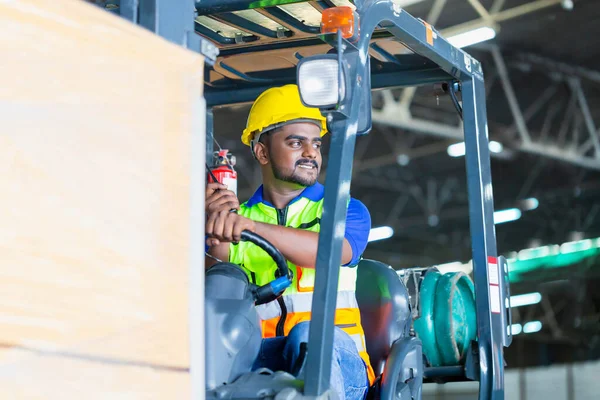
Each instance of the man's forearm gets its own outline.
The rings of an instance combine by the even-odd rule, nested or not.
[[[256,222],[256,233],[263,237],[279,249],[286,259],[296,265],[309,268],[314,268],[316,263],[316,257],[318,245],[318,233],[304,230]],[[352,258],[352,250],[348,241],[344,238],[343,243],[341,264],[346,264],[350,262]]]

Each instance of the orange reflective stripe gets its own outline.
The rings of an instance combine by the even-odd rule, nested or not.
[[[376,377],[373,369],[371,365],[368,353],[366,351],[361,353],[360,354],[361,357],[365,362],[367,366],[367,373],[370,387],[374,384]]]
[[[312,308],[313,291],[302,293],[283,294],[282,298],[285,304],[288,314],[295,313],[310,312]],[[358,309],[358,304],[356,300],[355,292],[347,290],[348,291],[340,291],[337,293],[336,306],[338,308],[346,309],[354,308]],[[281,315],[281,310],[277,302],[272,302],[258,306],[257,307],[257,311],[261,320],[266,320],[278,317]]]

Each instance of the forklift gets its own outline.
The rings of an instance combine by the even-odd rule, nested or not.
[[[269,87],[297,83],[303,104],[320,109],[326,118],[331,138],[323,214],[319,239],[312,316],[305,360],[295,373],[250,369],[260,346],[261,334],[254,305],[273,301],[289,286],[291,278],[284,257],[269,242],[247,231],[242,237],[264,249],[279,267],[278,279],[262,287],[252,286],[243,272],[233,264],[221,262],[197,278],[205,282],[205,296],[192,295],[190,307],[192,355],[191,368],[193,398],[224,399],[281,399],[336,398],[329,386],[334,328],[334,313],[343,238],[335,235],[335,226],[344,226],[356,138],[371,131],[371,92],[377,89],[435,85],[451,98],[464,124],[473,271],[471,311],[451,309],[443,324],[435,321],[422,299],[431,295],[432,287],[464,284],[464,276],[452,275],[444,278],[434,268],[409,271],[401,277],[389,266],[373,260],[362,260],[358,267],[357,297],[366,337],[366,346],[378,379],[369,392],[370,399],[422,399],[422,385],[427,382],[479,381],[479,400],[500,400],[504,398],[504,349],[512,342],[507,259],[497,255],[483,69],[479,61],[449,43],[428,22],[412,17],[394,0],[328,0],[306,1],[284,0],[199,0],[193,1],[124,0],[112,11],[172,41],[205,56],[206,137],[198,139],[207,161],[213,157],[213,108],[250,103]],[[463,339],[444,344],[435,343],[441,330],[461,333]],[[474,326],[470,335],[462,328],[470,317]],[[203,227],[197,227],[194,235],[203,237]],[[198,253],[195,264],[203,264]]]

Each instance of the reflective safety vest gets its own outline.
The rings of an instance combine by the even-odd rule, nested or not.
[[[297,266],[288,261],[288,266],[293,273],[293,284],[275,301],[257,306],[257,310],[262,322],[262,333],[264,338],[279,336],[286,336],[295,325],[301,322],[310,321],[316,269]],[[316,232],[320,232],[320,220],[323,209],[323,199],[313,201],[306,197],[299,197],[284,209],[280,210],[262,202],[245,203],[241,205],[238,214],[258,222],[274,224]],[[361,357],[366,362],[369,381],[373,384],[375,377],[366,350],[364,332],[361,324],[360,313],[355,294],[357,267],[340,267],[335,325],[347,333],[354,341]],[[276,265],[269,255],[257,246],[249,242],[241,242],[237,244],[231,244],[229,250],[229,261],[242,267],[252,282],[260,286],[275,279]]]

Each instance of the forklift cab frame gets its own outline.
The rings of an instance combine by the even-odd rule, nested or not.
[[[341,29],[329,34],[322,34],[319,27],[310,25],[285,10],[284,5],[303,1],[191,0],[121,0],[119,11],[121,16],[150,30],[173,42],[203,54],[208,62],[205,71],[206,137],[197,137],[193,151],[196,166],[191,191],[199,204],[203,204],[204,180],[204,159],[212,155],[212,108],[251,102],[266,88],[296,82],[302,67],[326,57],[336,63],[338,98],[334,103],[321,108],[327,117],[331,140],[325,191],[324,212],[319,238],[314,296],[322,301],[313,301],[306,375],[304,396],[321,396],[329,387],[337,283],[343,238],[334,234],[344,223],[352,173],[353,155],[357,135],[368,134],[371,126],[371,90],[445,83],[458,111],[463,117],[474,281],[476,298],[477,340],[472,352],[473,360],[471,378],[480,382],[479,400],[498,400],[504,398],[504,365],[503,348],[511,343],[508,272],[506,261],[497,255],[493,213],[493,201],[483,72],[481,64],[465,52],[453,46],[426,22],[413,17],[391,0],[354,0],[355,36],[344,39]],[[190,293],[190,316],[192,393],[196,399],[204,395],[204,343],[197,337],[203,337],[203,304],[199,293]],[[268,70],[252,69],[253,60],[284,53],[291,66]],[[252,9],[284,28],[273,30],[251,21],[238,12]],[[246,33],[230,37],[202,23],[204,17]],[[320,13],[335,6],[333,1],[325,0],[305,2]],[[192,270],[203,271],[203,253],[199,249],[192,255]],[[390,40],[403,46],[400,55],[387,51],[379,40]],[[307,102],[307,88],[300,80],[299,85],[303,102]],[[192,273],[191,279],[202,287],[202,273]],[[194,228],[193,236],[204,238],[204,226]],[[460,91],[462,107],[456,98]]]

